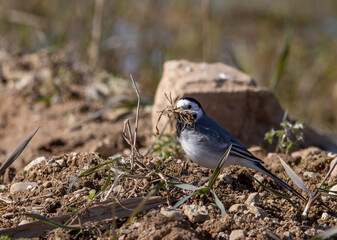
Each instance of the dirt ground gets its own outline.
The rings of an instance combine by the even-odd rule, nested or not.
[[[63,52],[51,54],[42,51],[35,54],[15,57],[3,51],[0,60],[3,67],[0,80],[0,161],[4,160],[17,145],[39,126],[39,131],[11,169],[6,171],[1,183],[0,202],[0,230],[16,227],[25,220],[29,222],[37,221],[23,213],[33,212],[49,218],[75,212],[104,200],[121,201],[125,199],[139,198],[148,196],[158,183],[169,175],[196,186],[213,172],[198,166],[186,158],[180,147],[174,145],[174,140],[160,149],[170,152],[172,157],[160,157],[158,152],[151,152],[145,158],[137,157],[138,162],[132,172],[125,170],[130,168],[130,147],[122,137],[123,121],[128,118],[133,123],[135,119],[135,109],[129,107],[135,105],[136,98],[132,85],[105,73],[92,73],[85,67],[74,61]],[[39,237],[50,239],[110,239],[115,235],[119,239],[228,239],[233,230],[243,230],[246,239],[271,239],[271,235],[275,234],[281,239],[307,239],[337,225],[335,209],[336,199],[324,196],[311,207],[307,218],[300,217],[306,203],[292,196],[292,203],[268,192],[253,179],[254,171],[238,167],[230,167],[223,171],[213,188],[226,209],[226,216],[222,220],[221,212],[211,195],[194,196],[181,206],[188,205],[206,206],[209,217],[200,221],[192,221],[185,213],[183,219],[174,219],[165,217],[160,210],[169,204],[171,205],[192,192],[165,185],[154,194],[163,198],[163,203],[158,207],[140,213],[127,224],[127,217],[118,218],[115,222],[112,217],[101,221],[91,221],[82,225],[82,231],[71,231],[59,228],[50,231]],[[280,155],[304,181],[309,190],[314,191],[329,170],[330,162],[337,156],[316,148],[307,148],[294,153],[290,156]],[[112,180],[106,190],[92,200],[89,197],[92,189],[100,191],[109,177],[109,168],[105,168],[77,180],[68,194],[69,181],[87,170],[107,161],[117,155],[123,156],[118,164],[110,164],[124,173],[122,177],[113,176],[116,182],[112,190]],[[150,107],[143,106],[141,112],[137,146],[142,154],[153,141],[150,122]],[[265,154],[255,147],[253,153],[265,161],[265,167],[282,179],[286,179],[276,153]],[[36,186],[26,191],[10,193],[11,186],[19,182],[36,182]],[[31,161],[43,155],[47,159],[26,171],[22,168]],[[284,191],[267,176],[262,176],[264,184],[274,189]],[[252,205],[245,203],[249,195],[258,192],[259,198]],[[335,179],[329,177],[327,184],[333,184]],[[307,198],[306,193],[295,187]],[[261,180],[261,175],[256,177]]]

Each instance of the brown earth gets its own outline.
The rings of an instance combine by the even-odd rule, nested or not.
[[[121,154],[123,159],[118,166],[129,168],[130,148],[122,138],[123,121],[128,117],[133,123],[136,111],[125,106],[135,104],[135,97],[125,98],[104,108],[110,97],[130,95],[136,96],[130,84],[118,85],[118,91],[112,91],[111,86],[120,82],[105,73],[90,73],[85,67],[75,68],[75,62],[41,52],[29,57],[8,56],[7,63],[13,62],[11,66],[21,66],[21,77],[31,72],[35,76],[29,86],[21,89],[14,87],[19,78],[11,76],[9,72],[3,71],[1,76],[0,115],[0,161],[4,160],[14,148],[36,128],[40,126],[39,131],[14,165],[17,168],[5,173],[3,189],[0,193],[0,229],[15,227],[24,220],[31,222],[36,220],[22,214],[29,212],[35,212],[49,218],[73,212],[91,205],[89,198],[89,191],[95,189],[97,193],[104,185],[109,176],[109,171],[104,169],[77,180],[68,194],[69,181],[83,172],[104,162],[112,155]],[[126,218],[118,219],[115,226],[112,218],[97,222],[93,221],[82,226],[83,232],[78,232],[61,229],[52,230],[42,237],[49,239],[111,239],[114,233],[121,239],[225,239],[236,229],[245,230],[248,239],[269,239],[271,231],[282,239],[307,239],[337,224],[335,209],[336,199],[324,197],[312,206],[306,219],[300,217],[306,203],[293,197],[294,206],[286,200],[270,193],[254,181],[251,175],[254,171],[238,167],[231,167],[224,170],[214,187],[215,191],[227,210],[226,217],[222,220],[220,211],[217,207],[212,196],[208,195],[194,196],[185,203],[206,206],[210,216],[209,220],[197,223],[191,222],[185,215],[183,220],[172,220],[163,216],[158,208],[140,213],[127,225]],[[119,178],[112,194],[106,196],[113,183],[100,195],[92,201],[99,202],[108,199],[122,200],[147,196],[164,177],[163,173],[196,185],[208,177],[212,172],[193,163],[186,158],[174,140],[166,151],[175,155],[171,157],[161,158],[158,152],[150,153],[146,158],[137,158],[141,163],[136,165],[131,174],[147,178],[136,178],[130,175]],[[307,187],[312,191],[322,180],[329,169],[330,163],[335,156],[315,148],[308,148],[283,158],[304,181]],[[143,151],[152,143],[150,120],[150,107],[142,107],[137,145]],[[265,161],[265,167],[281,178],[286,179],[276,154],[264,154],[258,150],[253,153]],[[239,208],[234,212],[229,210],[234,204],[244,204],[249,194],[259,192],[260,200],[254,204],[266,212],[266,216]],[[164,185],[156,194],[172,204],[191,192]],[[36,182],[37,186],[25,192],[12,194],[8,191],[15,182]],[[57,91],[46,91],[46,79],[36,77],[36,73],[45,68],[51,72],[48,79],[52,81]],[[48,159],[25,172],[22,168],[30,161],[43,155]],[[281,187],[265,176],[264,184],[282,192]],[[89,122],[88,118],[101,109],[105,109],[104,113]],[[99,93],[97,98],[93,99],[87,96],[88,89]],[[35,58],[44,60],[42,65],[36,66]],[[321,217],[323,213],[328,213],[330,217],[326,219]],[[332,184],[334,179],[329,178],[326,184]],[[330,209],[325,208],[322,203],[326,204]],[[299,190],[306,197],[305,192]]]

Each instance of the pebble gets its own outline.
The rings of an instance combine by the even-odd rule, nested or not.
[[[137,228],[142,224],[140,222],[136,222],[134,223],[128,228],[132,230],[133,229]]]
[[[263,183],[265,179],[264,177],[258,174],[255,174],[254,177],[255,178],[260,182]]]
[[[331,218],[331,215],[325,212],[324,212],[321,217],[322,220],[327,220]]]
[[[0,191],[4,191],[8,188],[7,187],[6,185],[0,185]]]
[[[247,236],[246,232],[243,230],[233,230],[230,235],[229,238],[229,240],[236,240],[245,239]]]
[[[257,192],[253,192],[255,193],[251,193],[248,197],[245,202],[245,204],[250,205],[254,203],[257,203],[259,200],[259,193]]]
[[[224,232],[219,232],[217,236],[217,239],[229,240],[229,235]]]
[[[194,223],[203,222],[209,219],[209,214],[207,209],[203,206],[201,207],[197,205],[184,205],[183,208],[184,213],[188,218],[190,221]]]
[[[222,174],[219,176],[219,178],[220,180],[230,184],[234,183],[233,182],[233,178],[230,174],[226,173]]]
[[[42,157],[39,157],[34,160],[33,160],[28,164],[24,167],[24,171],[28,171],[34,167],[34,166],[43,162],[47,160],[46,159],[44,156],[40,156]]]
[[[52,184],[50,181],[46,181],[48,182],[43,183],[43,187],[48,188],[49,188],[53,185]]]
[[[337,192],[337,185],[335,185],[329,189],[332,191],[336,191]],[[337,195],[337,193],[335,193],[331,192],[330,194],[334,194]],[[325,197],[325,196],[324,195],[324,197]]]
[[[262,208],[255,206],[244,204],[235,204],[231,206],[228,211],[230,213],[234,213],[243,212],[244,214],[249,213],[253,214],[256,216],[254,217],[259,217],[263,219],[268,216],[267,215],[267,214]]]
[[[52,198],[47,198],[46,197],[45,202],[50,203],[54,202],[54,199]]]
[[[311,178],[313,178],[317,176],[317,173],[313,172],[305,171],[303,174],[303,176]]]
[[[30,223],[28,220],[23,220],[17,225],[19,226],[24,225]]]
[[[20,183],[15,183],[11,186],[10,191],[11,194],[13,194],[17,192],[21,192],[32,189],[32,188],[37,186],[37,183],[35,182],[18,182]]]
[[[160,210],[160,213],[166,217],[173,220],[178,221],[182,221],[184,218],[182,211],[178,209],[172,209],[164,207],[163,206]]]
[[[286,239],[292,239],[293,236],[291,232],[287,231],[283,233],[283,235],[285,238]]]
[[[62,160],[56,160],[56,164],[57,162],[59,166],[63,168],[64,167],[66,167],[66,163],[64,159],[60,159]]]
[[[10,219],[14,217],[14,214],[10,212],[8,213],[2,214],[2,216],[3,218]]]

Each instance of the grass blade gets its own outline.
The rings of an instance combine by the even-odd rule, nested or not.
[[[79,230],[82,228],[76,227],[72,227],[61,224],[53,221],[47,218],[35,213],[25,213],[25,215],[26,215],[33,218],[38,220],[44,223],[57,227],[62,228],[68,230]]]
[[[277,69],[273,78],[272,79],[270,86],[271,91],[275,91],[278,84],[283,73],[287,62],[291,47],[291,44],[292,36],[289,32],[284,46],[282,52],[281,56],[278,62]]]
[[[208,184],[208,187],[211,189],[215,182],[215,181],[223,167],[225,162],[227,159],[231,150],[232,146],[232,143],[227,149],[225,153],[222,157],[216,168],[211,177]]]
[[[306,187],[304,183],[298,175],[291,169],[289,165],[288,165],[283,161],[281,157],[279,157],[281,163],[287,173],[294,183],[300,188],[308,193],[311,198],[312,194]]]
[[[337,162],[337,160],[336,160],[333,165],[329,170],[329,171],[326,175],[322,182],[321,183],[318,188],[321,188],[324,183],[336,166]]]
[[[7,168],[16,160],[25,148],[30,141],[34,136],[39,129],[39,127],[30,135],[22,142],[20,144],[10,155],[7,159],[2,165],[0,168],[0,175],[4,173]]]
[[[156,186],[146,197],[137,207],[132,213],[128,219],[127,222],[128,225],[131,221],[141,210],[148,202],[152,196],[156,194],[156,192],[162,188],[164,186],[165,182],[166,181],[160,181]]]
[[[111,172],[111,170],[109,170],[109,174],[107,179],[104,185],[103,186],[96,195],[97,195],[104,191],[108,186],[111,181],[112,177]]]
[[[193,194],[186,196],[177,202],[172,208],[175,209],[179,207],[179,206],[185,202],[190,198],[195,195],[194,194],[193,192]]]
[[[226,214],[225,208],[223,204],[218,197],[215,192],[211,190],[211,192],[215,200],[216,205],[218,206],[221,211],[221,217],[224,218]]]

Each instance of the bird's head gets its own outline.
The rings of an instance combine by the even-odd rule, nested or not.
[[[181,97],[177,102],[176,107],[177,109],[190,110],[194,112],[193,114],[192,114],[195,121],[199,120],[205,113],[201,105],[198,101],[193,98],[187,97]]]

